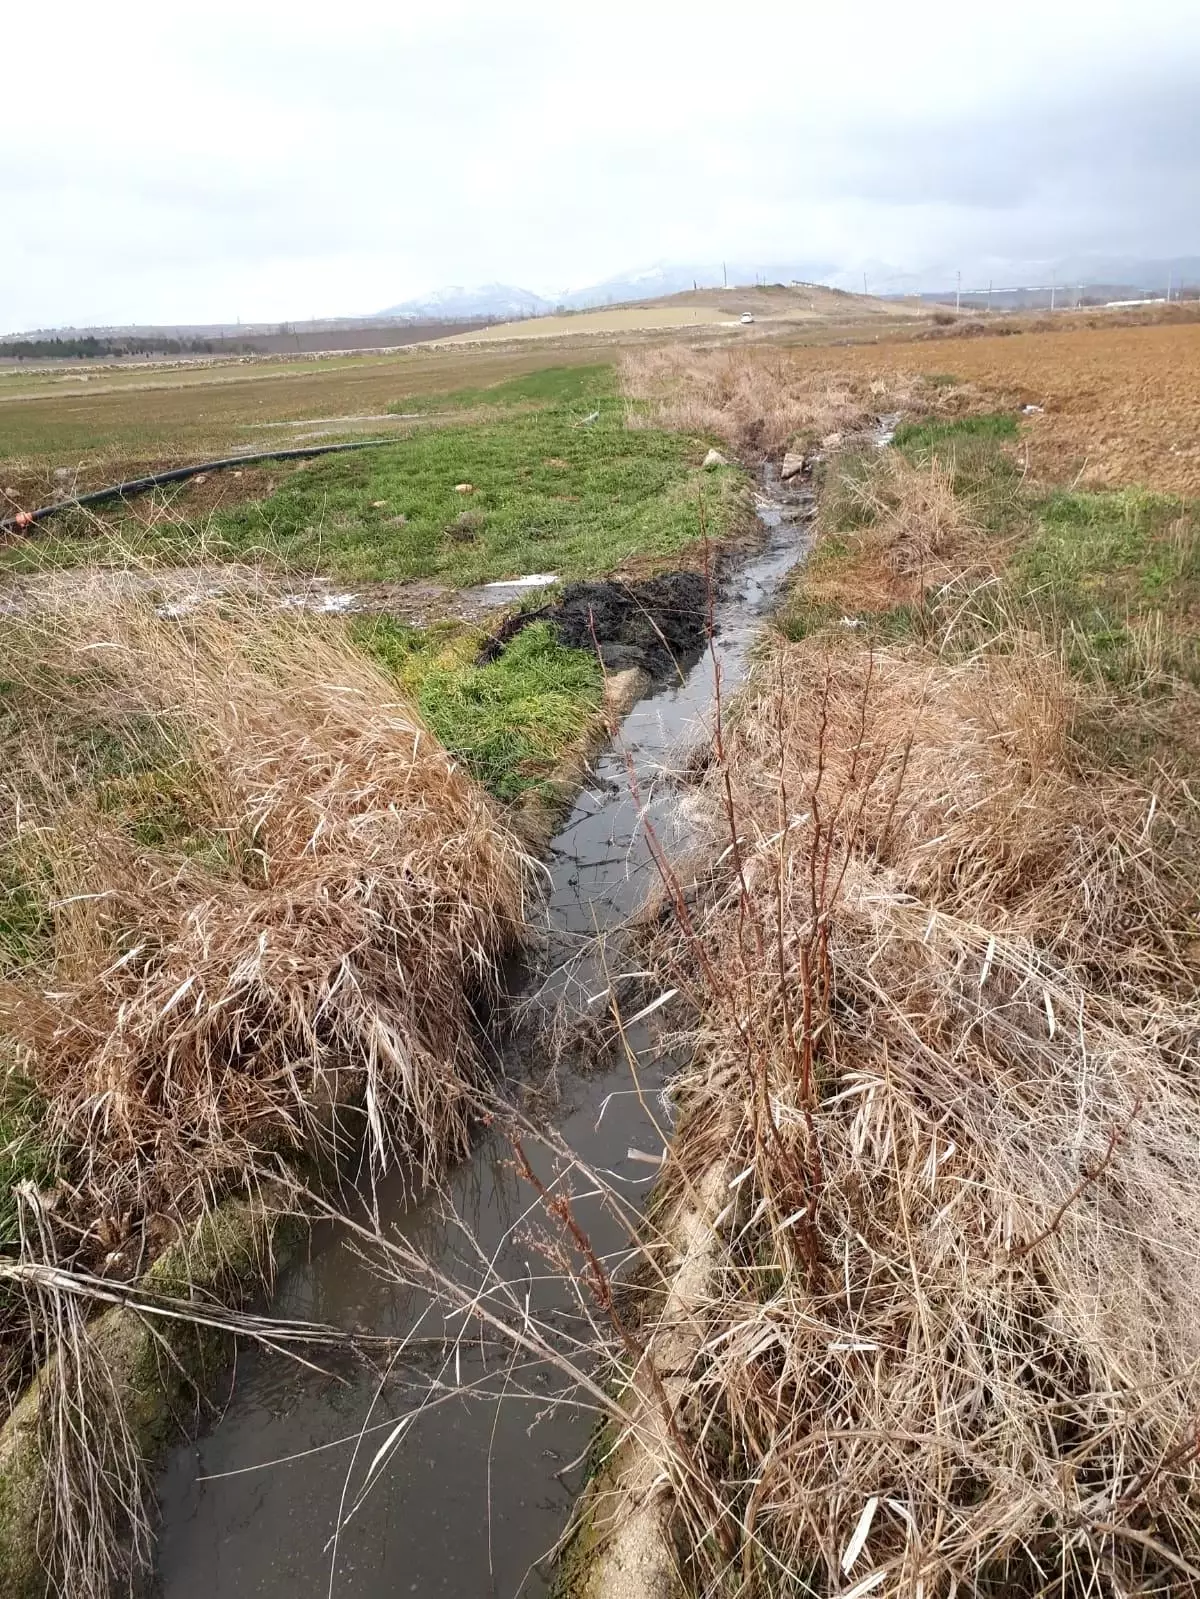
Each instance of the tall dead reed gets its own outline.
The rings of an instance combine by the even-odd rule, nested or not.
[[[630,412],[630,425],[651,425],[719,437],[747,456],[776,456],[789,447],[815,448],[828,439],[866,427],[878,414],[902,410],[920,391],[922,407],[934,408],[961,403],[962,397],[928,389],[919,378],[900,374],[878,379],[811,369],[797,355],[772,349],[730,351],[698,350],[677,344],[629,352],[621,364],[623,390],[636,405]]]
[[[695,998],[697,1065],[676,1088],[684,1114],[655,1223],[669,1233],[671,1205],[691,1229],[700,1194],[712,1234],[702,1291],[692,1284],[680,1404],[737,1551],[680,1495],[676,1515],[698,1592],[1101,1595],[1200,1592],[1200,1210],[1194,1062],[1200,1022],[1178,836],[1190,792],[1163,771],[1152,785],[1098,763],[1077,729],[1105,710],[1096,685],[1067,672],[1059,646],[971,573],[973,521],[933,471],[898,464],[863,536],[859,575],[937,587],[922,639],[885,649],[837,624],[771,650],[731,726],[719,728],[706,778],[711,876],[690,894],[666,893],[673,914],[659,947],[663,981]]]
[[[484,795],[335,625],[278,610],[267,596],[242,595],[176,620],[136,597],[101,610],[77,605],[9,623],[0,639],[0,672],[13,687],[3,806],[16,857],[45,900],[45,959],[11,975],[0,990],[0,1025],[18,1045],[49,1108],[53,1136],[94,1217],[196,1212],[219,1185],[238,1176],[254,1150],[297,1147],[328,1117],[330,1104],[361,1104],[375,1163],[407,1157],[421,1174],[464,1143],[477,1061],[469,1004],[492,985],[497,954],[520,937],[530,864]]]
[[[1073,696],[1053,655],[1003,656],[947,671],[923,652],[873,652],[857,642],[811,641],[778,649],[707,783],[716,845],[734,817],[739,844],[713,876],[706,914],[674,934],[668,967],[722,973],[703,993],[702,1064],[679,1090],[688,1111],[676,1169],[723,1173],[702,1346],[690,1369],[690,1400],[741,1535],[739,1559],[707,1574],[732,1591],[925,1594],[1186,1592],[1200,1580],[1200,1342],[1192,1309],[1200,1289],[1200,1154],[1190,1133],[1199,1108],[1191,1071],[1200,1007],[1165,998],[1158,979],[1171,957],[1169,875],[1156,870],[1152,798],[1109,776],[1088,783],[1063,758]]]
[[[99,1596],[148,1549],[141,1462],[118,1398],[123,1381],[91,1334],[82,1306],[44,1266],[128,1279],[226,1193],[258,1191],[286,1157],[365,1151],[373,1172],[398,1165],[418,1185],[465,1147],[485,1082],[475,1007],[495,991],[499,957],[522,938],[533,864],[489,800],[337,624],[282,607],[267,585],[157,610],[151,587],[65,596],[63,605],[8,618],[0,632],[3,884],[0,1039],[45,1107],[37,1136],[59,1180],[52,1192],[22,1192],[22,1254],[32,1276],[23,1302],[6,1300],[7,1332],[25,1329],[45,1379],[41,1389],[45,1561],[63,1592]]]

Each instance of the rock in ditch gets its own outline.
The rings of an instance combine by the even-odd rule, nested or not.
[[[802,453],[794,451],[787,451],[784,456],[780,470],[780,480],[785,483],[803,474],[806,464],[806,458]]]

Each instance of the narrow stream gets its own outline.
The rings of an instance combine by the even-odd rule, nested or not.
[[[163,1599],[292,1599],[331,1593],[342,1599],[387,1599],[404,1594],[506,1599],[546,1594],[552,1573],[538,1565],[562,1531],[578,1489],[593,1416],[584,1409],[549,1408],[521,1398],[454,1397],[419,1417],[331,1548],[340,1510],[351,1507],[384,1431],[368,1434],[351,1472],[355,1436],[369,1413],[375,1425],[403,1415],[414,1399],[402,1383],[383,1386],[363,1364],[334,1360],[323,1377],[282,1357],[255,1351],[241,1355],[219,1423],[197,1441],[174,1449],[157,1484],[162,1514],[155,1592]],[[594,935],[621,922],[642,900],[655,872],[625,764],[628,755],[658,836],[670,850],[685,830],[665,775],[684,738],[712,718],[714,669],[707,651],[681,681],[638,702],[621,727],[620,748],[604,755],[549,852],[548,950],[542,969],[540,998],[602,1013],[606,978]],[[425,1312],[428,1332],[441,1335],[444,1326],[414,1294],[380,1278],[333,1228],[318,1229],[306,1258],[282,1274],[275,1302],[276,1313],[391,1335],[406,1333]],[[531,1309],[548,1316],[570,1313],[563,1286],[528,1245],[519,1224],[532,1199],[512,1167],[511,1148],[498,1137],[486,1137],[446,1184],[453,1209],[509,1279],[528,1279]],[[647,1191],[653,1170],[628,1155],[661,1147],[623,1064],[588,1072],[560,1068],[553,1120],[571,1148],[634,1197]],[[766,542],[729,580],[717,604],[715,649],[725,688],[736,687],[748,670],[751,644],[789,569],[803,551],[812,498],[805,488],[785,489],[768,474],[758,501]],[[443,1197],[409,1204],[398,1181],[379,1190],[382,1221],[408,1236],[447,1270],[469,1270],[462,1232],[446,1223]],[[464,1354],[454,1380],[502,1391],[504,1362],[493,1353],[491,1374],[478,1349]],[[584,1199],[576,1210],[601,1252],[621,1246],[616,1224],[598,1204]],[[645,1034],[642,1087],[656,1095],[666,1071]],[[550,1372],[524,1374],[524,1386],[551,1396],[560,1384]],[[553,1180],[552,1162],[529,1153],[545,1181]]]

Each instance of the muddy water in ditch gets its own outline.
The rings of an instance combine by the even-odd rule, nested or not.
[[[466,1349],[444,1380],[464,1389],[417,1418],[332,1547],[334,1527],[357,1500],[375,1450],[413,1403],[419,1383],[381,1382],[359,1364],[319,1374],[259,1351],[241,1357],[220,1421],[201,1441],[175,1450],[158,1484],[162,1514],[156,1592],[165,1599],[289,1599],[332,1592],[347,1599],[444,1594],[463,1599],[545,1594],[551,1574],[539,1564],[562,1530],[578,1488],[592,1416],[581,1408],[545,1404],[561,1384],[550,1370],[523,1373],[526,1397],[495,1398],[505,1390],[503,1358]],[[602,1010],[606,976],[595,934],[616,925],[641,902],[655,874],[628,771],[627,756],[656,831],[667,847],[685,842],[668,775],[671,760],[714,712],[714,670],[707,652],[678,682],[637,703],[551,847],[547,955],[536,981],[543,997],[573,1010]],[[332,1228],[279,1283],[276,1312],[394,1336],[410,1331],[454,1334],[423,1300],[381,1279]],[[487,1136],[447,1184],[452,1208],[509,1280],[525,1282],[532,1312],[567,1320],[574,1308],[521,1231],[531,1192],[513,1172],[508,1145]],[[636,1200],[652,1179],[629,1152],[662,1147],[624,1065],[588,1073],[560,1072],[554,1122],[571,1148]],[[766,478],[758,506],[766,544],[734,574],[716,608],[715,653],[726,689],[745,677],[752,641],[782,581],[802,551],[809,498]],[[447,1224],[444,1200],[408,1203],[400,1186],[380,1192],[382,1218],[450,1270],[475,1278],[460,1229]],[[667,1114],[658,1096],[666,1069],[646,1034],[633,1040],[646,1051],[639,1075],[661,1126]],[[576,1210],[600,1250],[618,1250],[623,1241],[609,1215],[584,1197]],[[551,1161],[530,1154],[546,1182],[557,1180]],[[355,1455],[354,1441],[366,1417],[371,1428]]]

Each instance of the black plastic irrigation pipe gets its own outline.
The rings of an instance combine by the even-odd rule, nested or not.
[[[219,459],[171,469],[100,489],[64,500],[0,521],[0,533],[24,530],[58,513],[142,493],[163,485],[183,481],[198,475],[265,461],[310,458],[335,453],[358,450],[395,443],[395,437],[335,444],[276,450]]]

